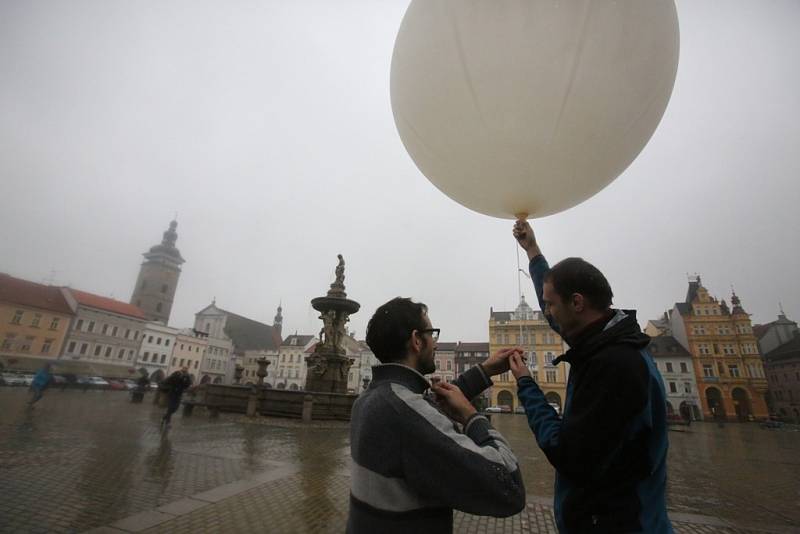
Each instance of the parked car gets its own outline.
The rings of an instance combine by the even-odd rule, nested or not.
[[[24,381],[24,385],[29,386],[33,385],[34,375],[32,374],[21,374],[20,376]]]
[[[122,381],[122,383],[128,391],[133,390],[134,390],[138,387],[135,381],[128,379],[126,379]]]
[[[87,380],[89,385],[94,387],[101,388],[109,388],[109,382],[104,379],[100,377],[94,376],[96,377],[88,377]]]
[[[500,406],[500,412],[503,413],[512,413],[512,409],[510,406],[504,405],[502,406]]]
[[[514,413],[519,414],[524,414],[526,413],[524,407],[520,405],[515,408]]]
[[[64,385],[68,383],[68,382],[67,378],[61,375],[53,375],[52,378],[52,384],[55,385]]]
[[[13,373],[0,373],[0,379],[3,385],[12,386],[25,386],[26,382],[23,377],[17,374]]]
[[[500,407],[498,406],[488,406],[484,411],[488,413],[499,413],[502,411]]]

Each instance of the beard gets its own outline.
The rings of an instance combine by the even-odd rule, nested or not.
[[[432,349],[429,358],[424,357],[420,357],[418,361],[418,371],[423,375],[431,374],[436,371],[434,355],[435,357],[435,353]],[[425,345],[424,344],[423,349],[427,349],[428,345],[427,341],[424,341]]]
[[[420,360],[419,367],[418,371],[423,375],[434,373],[436,369],[433,357],[429,360]]]

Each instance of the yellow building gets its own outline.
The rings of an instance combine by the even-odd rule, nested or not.
[[[47,361],[55,361],[60,355],[74,313],[59,288],[35,283],[0,273],[0,369],[15,369],[27,371],[35,371]]]
[[[489,329],[490,349],[491,354],[502,348],[520,346],[526,350],[529,368],[534,379],[543,391],[548,401],[562,407],[566,394],[566,386],[568,374],[568,364],[564,363],[556,366],[552,364],[553,360],[564,353],[566,349],[564,342],[550,327],[542,312],[533,310],[522,296],[519,304],[515,311],[496,312],[490,309]],[[509,371],[493,378],[494,384],[491,390],[491,406],[508,406],[513,409],[518,406],[516,381]]]
[[[686,300],[675,304],[670,316],[670,328],[674,337],[692,354],[695,373],[704,417],[734,420],[764,419],[769,416],[766,402],[767,382],[757,341],[753,333],[750,317],[743,309],[739,298],[733,293],[731,301],[733,307],[731,311],[724,300],[720,301],[712,297],[702,285],[700,276],[690,280]]]

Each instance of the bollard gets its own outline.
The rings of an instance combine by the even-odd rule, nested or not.
[[[312,421],[313,396],[309,395],[306,395],[303,400],[302,415],[302,422],[308,422]]]
[[[248,401],[246,415],[249,417],[253,417],[256,415],[257,405],[257,395],[251,393],[248,398]]]

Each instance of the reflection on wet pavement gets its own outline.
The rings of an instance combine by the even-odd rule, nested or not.
[[[278,421],[272,424],[242,422],[244,417],[229,415],[210,420],[201,410],[190,418],[174,417],[172,428],[163,436],[159,430],[160,410],[152,405],[148,396],[144,404],[130,404],[125,393],[109,391],[49,391],[33,410],[25,408],[26,395],[23,389],[0,388],[0,473],[0,532],[21,532],[33,529],[60,532],[83,531],[146,510],[275,468],[276,462],[306,466],[319,478],[326,469],[341,469],[347,466],[341,451],[347,446],[348,428],[342,423],[305,427],[294,421]]]
[[[49,391],[33,411],[26,408],[24,390],[0,387],[0,532],[76,532],[102,525],[234,483],[289,468],[294,471],[273,482],[255,484],[236,493],[236,498],[223,500],[152,529],[156,531],[214,532],[215,526],[227,525],[227,531],[248,531],[262,527],[273,532],[323,532],[342,524],[346,517],[348,486],[348,426],[343,423],[315,423],[307,426],[298,421],[225,415],[213,420],[200,410],[190,418],[174,417],[172,430],[163,435],[157,426],[161,412],[147,400],[144,404],[130,404],[124,392]],[[753,425],[725,425],[694,424],[686,433],[670,432],[668,505],[671,511],[714,516],[748,527],[800,525],[800,432],[768,431]],[[509,439],[520,460],[529,496],[552,497],[553,470],[539,450],[522,415],[494,414],[492,423]],[[547,510],[530,506],[526,517],[513,524],[545,524]],[[486,525],[457,514],[458,524]]]
[[[762,429],[756,424],[728,424],[721,428],[714,424],[695,423],[685,432],[669,432],[670,446],[668,460],[668,507],[670,511],[717,516],[740,525],[754,527],[766,525],[773,526],[787,525],[800,526],[800,432],[779,431]],[[554,471],[538,448],[522,414],[494,414],[492,420],[493,424],[509,441],[521,462],[527,491],[531,494],[552,497]]]

